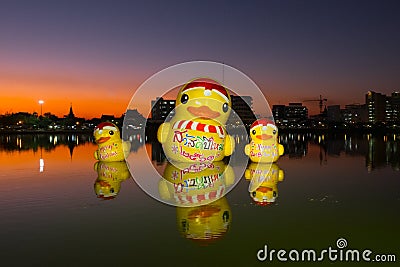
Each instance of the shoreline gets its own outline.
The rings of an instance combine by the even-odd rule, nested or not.
[[[400,134],[400,129],[375,128],[366,129],[366,128],[361,129],[357,128],[342,129],[331,129],[333,128],[325,129],[313,129],[307,128],[301,129],[303,128],[292,129],[282,128],[278,128],[279,133],[318,133],[322,134],[327,133],[355,133],[388,134],[386,133],[393,134]],[[93,129],[68,130],[11,130],[7,130],[0,130],[0,135],[11,134],[11,135],[16,134],[93,134]],[[151,125],[150,128],[146,131],[152,132]]]
[[[83,129],[81,130],[0,130],[0,135],[7,134],[92,134],[94,130],[90,129]]]

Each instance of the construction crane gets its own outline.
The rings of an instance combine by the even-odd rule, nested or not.
[[[326,108],[326,104],[327,100],[326,98],[322,98],[322,94],[321,96],[320,94],[319,99],[315,99],[305,100],[302,102],[311,102],[318,101],[319,103],[320,113],[324,112],[323,111],[324,104],[325,104],[325,108]]]

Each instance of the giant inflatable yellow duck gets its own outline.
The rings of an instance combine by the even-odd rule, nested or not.
[[[232,220],[231,211],[228,202],[225,197],[213,202],[213,203],[196,207],[177,207],[177,224],[179,232],[186,238],[194,241],[202,245],[207,245],[221,238],[228,230]]]
[[[284,177],[284,172],[277,164],[273,163],[250,163],[248,167],[245,172],[245,178],[250,181],[249,191],[251,197],[255,203],[262,206],[271,204],[275,202],[278,196],[278,190],[277,186],[278,182],[283,181]]]
[[[235,175],[233,169],[223,161],[219,161],[215,162],[199,163],[176,162],[172,163],[168,162],[163,174],[163,178],[159,182],[159,192],[161,199],[171,204],[178,206],[196,206],[208,204],[222,197],[227,191],[227,187],[233,185],[235,179]]]
[[[163,146],[164,152],[169,160],[185,162],[206,162],[219,161],[232,154],[234,147],[234,141],[232,137],[228,135],[224,127],[229,116],[231,105],[231,98],[226,88],[213,80],[205,78],[198,78],[184,85],[179,91],[176,102],[175,114],[170,122],[165,122],[159,127],[157,135],[158,140]]]
[[[279,158],[284,153],[284,149],[282,145],[278,143],[277,137],[278,135],[278,130],[273,121],[265,119],[259,119],[252,124],[250,128],[250,134],[251,140],[250,144],[245,146],[245,154],[249,156],[252,162],[269,163],[276,162]]]
[[[108,122],[101,122],[94,130],[93,136],[94,134],[95,141],[98,145],[98,149],[94,152],[94,156],[96,160],[107,162],[120,161],[124,161],[130,150],[130,143],[125,141],[125,142],[121,141],[120,132],[117,126],[112,123]]]
[[[95,182],[94,187],[95,192],[99,199],[100,198],[106,200],[115,198],[120,191],[121,183],[130,177],[130,174],[126,162],[122,161],[110,162],[105,162],[97,161],[94,167],[98,174],[98,176]]]

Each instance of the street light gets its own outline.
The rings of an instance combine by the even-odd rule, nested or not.
[[[38,103],[40,104],[41,110],[41,117],[42,115],[42,107],[44,103],[44,101],[43,100],[39,100]]]

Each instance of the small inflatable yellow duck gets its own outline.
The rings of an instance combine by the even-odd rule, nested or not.
[[[233,169],[228,165],[222,161],[216,161],[218,162],[198,163],[175,162],[173,163],[168,162],[163,174],[163,179],[159,181],[159,192],[161,199],[171,204],[178,206],[196,206],[208,204],[222,197],[227,191],[227,187],[234,184],[235,176]]]
[[[130,174],[126,162],[122,161],[110,162],[103,162],[99,161],[95,163],[94,169],[97,171],[98,175],[94,185],[94,189],[97,196],[102,199],[107,200],[115,198],[120,191],[121,183],[130,177]]]
[[[252,162],[269,163],[276,162],[279,158],[284,152],[284,147],[278,143],[277,138],[278,134],[278,130],[273,121],[265,119],[259,119],[252,124],[250,128],[250,134],[251,140],[250,144],[245,146],[245,154],[249,156]]]
[[[277,186],[278,182],[283,181],[284,177],[284,172],[277,164],[273,163],[250,163],[248,167],[245,172],[245,178],[250,181],[249,191],[251,197],[256,204],[263,206],[271,204],[275,202],[278,196],[278,190]]]
[[[95,129],[93,135],[94,135],[95,141],[98,145],[98,149],[94,152],[94,156],[96,160],[107,162],[120,161],[124,161],[130,150],[130,143],[126,141],[125,142],[121,141],[120,132],[117,126],[112,123],[108,122],[101,122]]]
[[[201,245],[207,245],[220,239],[228,230],[232,220],[231,211],[228,202],[225,197],[218,200],[210,204],[196,207],[177,207],[177,224],[179,232],[186,238],[192,240]]]
[[[173,161],[190,162],[208,162],[219,161],[232,154],[234,147],[234,141],[232,137],[227,134],[224,126],[229,116],[231,107],[231,98],[226,88],[213,80],[205,78],[198,78],[188,83],[181,88],[178,94],[176,102],[175,114],[170,122],[165,122],[159,127],[157,135],[158,140],[163,146],[164,151],[168,159]]]

